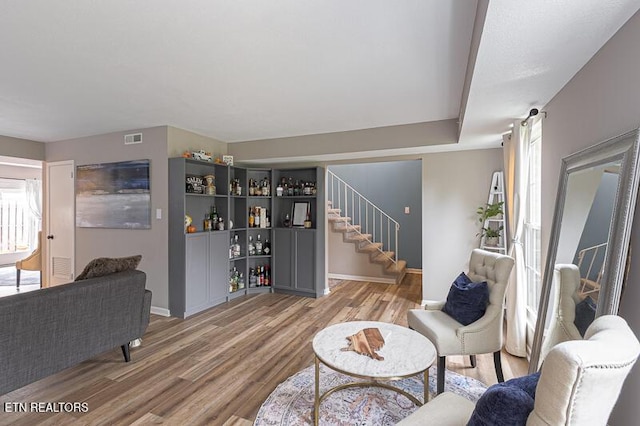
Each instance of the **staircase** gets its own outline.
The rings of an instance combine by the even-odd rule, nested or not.
[[[372,264],[379,264],[384,283],[389,279],[397,284],[401,283],[406,273],[406,261],[398,259],[398,242],[399,224],[331,171],[327,171],[329,187],[328,194],[328,213],[327,218],[333,232],[342,234],[342,241],[354,244],[357,252],[368,255],[368,261]]]

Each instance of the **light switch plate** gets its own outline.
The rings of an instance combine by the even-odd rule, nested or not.
[[[159,207],[157,210],[156,208],[156,219],[162,219],[162,211]]]
[[[406,214],[410,214],[410,208],[409,206],[405,206],[404,209],[404,213]]]

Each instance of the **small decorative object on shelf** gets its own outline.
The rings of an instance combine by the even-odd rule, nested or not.
[[[216,193],[215,180],[215,176],[211,174],[210,174],[203,177],[206,184],[205,189],[205,193],[208,195],[215,195]]]
[[[186,186],[186,193],[199,194],[204,194],[203,179],[201,176],[190,175],[186,175],[186,180],[185,178]]]
[[[192,155],[193,159],[197,160],[210,162],[212,161],[212,157],[211,153],[206,152],[203,150],[200,150],[192,152]]]
[[[224,163],[230,166],[233,166],[233,156],[231,155],[223,155],[222,159],[223,163]]]
[[[192,224],[192,217],[188,215],[185,215],[184,222],[185,228],[185,232],[189,232],[189,228]]]

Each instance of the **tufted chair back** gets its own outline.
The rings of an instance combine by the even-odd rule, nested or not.
[[[558,344],[550,351],[543,364],[540,379],[537,385],[534,408],[527,421],[527,426],[558,425],[605,425],[621,391],[623,383],[640,354],[640,343],[624,319],[618,316],[609,315],[598,317],[587,330],[584,340],[569,341]]]
[[[474,249],[471,254],[469,265],[469,271],[467,275],[475,282],[482,281],[487,281],[489,288],[489,304],[484,316],[480,321],[486,323],[494,322],[502,324],[503,320],[504,311],[503,307],[506,289],[511,271],[514,263],[513,258],[501,254],[480,249]],[[498,350],[502,347],[503,339],[502,326],[496,328],[490,333],[484,333],[483,339],[488,339],[482,346],[487,348],[486,352]],[[473,339],[472,347],[476,347],[476,339]]]
[[[572,264],[556,264],[554,268],[553,282],[554,296],[554,306],[548,332],[541,351],[540,362],[545,358],[547,353],[557,344],[565,341],[574,340],[582,340],[582,337],[574,323],[576,315],[576,306],[580,301],[577,291],[580,283],[580,273],[578,267]]]

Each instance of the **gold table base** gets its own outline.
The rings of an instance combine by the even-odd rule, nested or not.
[[[321,360],[315,355],[315,390],[314,413],[314,425],[319,426],[319,410],[321,402],[326,398],[335,392],[354,387],[378,387],[394,391],[404,396],[418,406],[424,405],[417,398],[404,390],[394,386],[384,383],[377,382],[371,377],[356,375],[328,366],[323,362],[324,365],[333,370],[352,377],[361,379],[370,380],[365,382],[356,382],[339,385],[329,389],[320,395],[320,364]],[[428,402],[429,398],[428,388],[429,384],[429,367],[423,371],[419,371],[411,375],[400,377],[385,378],[384,380],[397,380],[423,373],[424,377],[424,395],[423,399],[424,403]]]

